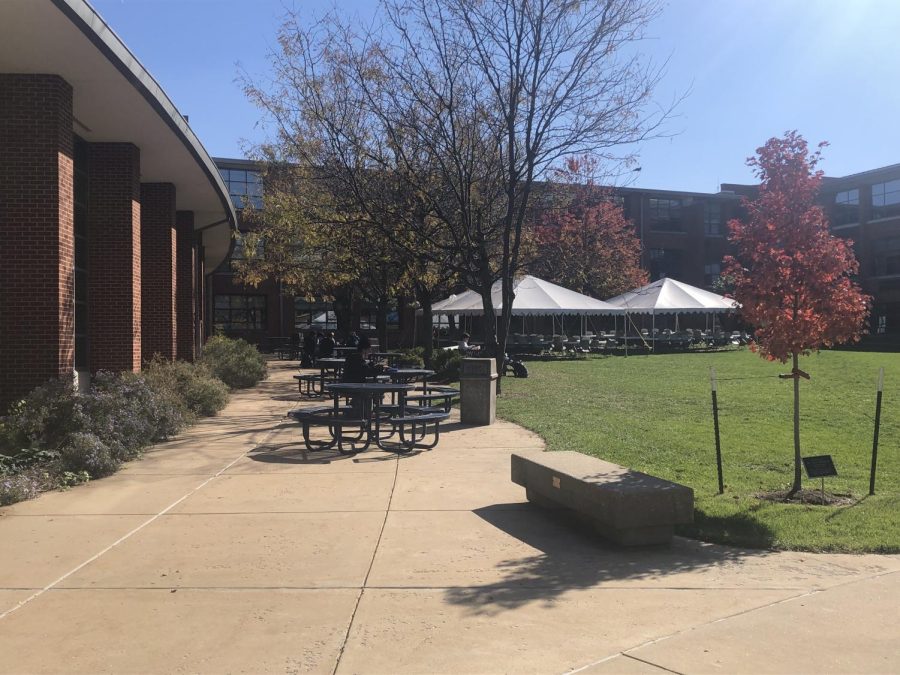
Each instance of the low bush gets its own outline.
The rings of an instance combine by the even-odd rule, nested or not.
[[[397,365],[402,367],[417,368],[422,368],[424,365],[424,348],[420,347],[394,350],[399,354],[396,360]]]
[[[457,350],[436,350],[433,359],[433,365],[437,378],[447,381],[458,381],[460,374],[461,362],[462,358]]]
[[[241,339],[233,339],[217,335],[210,338],[205,344],[200,362],[207,367],[213,375],[221,380],[231,388],[250,388],[266,377],[267,369],[265,359],[254,346]]]
[[[143,375],[154,389],[182,400],[186,418],[213,416],[226,406],[228,398],[228,387],[224,382],[213,375],[207,365],[182,361],[170,362],[157,356],[143,371]]]
[[[85,473],[91,478],[97,478],[110,475],[118,469],[119,463],[113,456],[109,447],[94,434],[78,432],[70,435],[59,450],[59,458],[60,468],[64,473],[77,474]]]
[[[108,448],[116,461],[125,461],[136,458],[142,449],[150,444],[173,436],[185,426],[184,404],[171,392],[155,390],[141,374],[126,372],[119,374],[101,371],[96,375],[89,395],[83,397],[84,412],[90,423],[82,430],[95,434]]]

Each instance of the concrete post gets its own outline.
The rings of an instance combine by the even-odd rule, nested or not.
[[[498,376],[493,358],[462,358],[460,385],[460,402],[461,420],[462,424],[481,425],[489,425],[495,422],[496,414],[496,392]]]

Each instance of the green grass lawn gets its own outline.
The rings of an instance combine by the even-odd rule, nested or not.
[[[896,354],[829,351],[801,359],[800,368],[811,374],[811,381],[801,381],[801,442],[803,455],[832,454],[840,476],[826,479],[826,492],[850,494],[854,502],[846,506],[793,505],[760,500],[755,494],[789,487],[792,479],[792,382],[774,377],[790,370],[789,366],[766,362],[748,350],[721,352],[622,357],[592,357],[583,361],[529,362],[529,379],[504,378],[502,395],[498,400],[498,414],[541,434],[550,450],[575,450],[693,487],[695,494],[695,523],[679,533],[704,540],[750,546],[819,551],[900,552],[900,416],[896,413],[900,392],[900,359]],[[872,443],[876,374],[881,365],[886,369],[876,496],[867,496]],[[710,366],[715,368],[719,381],[720,422],[726,493],[718,496],[709,381]],[[819,482],[804,477],[804,488],[818,488]]]

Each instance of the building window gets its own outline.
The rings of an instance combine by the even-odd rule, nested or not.
[[[681,200],[675,199],[670,199],[650,198],[648,201],[648,213],[651,229],[660,231],[673,232],[682,232],[681,215]]]
[[[704,228],[706,236],[722,236],[721,221],[721,205],[714,202],[706,202],[704,205]]]
[[[839,192],[835,195],[835,202],[833,212],[832,222],[833,226],[837,226],[855,223],[859,222],[859,189],[850,190]]]
[[[721,273],[721,263],[712,263],[704,265],[704,282],[707,287],[712,287],[716,282],[718,280]]]
[[[360,317],[360,330],[377,330],[377,310],[374,308],[367,308],[362,310]],[[386,326],[388,330],[394,330],[399,329],[400,325],[399,318],[399,311],[392,307],[388,309],[386,320]]]
[[[871,186],[872,196],[872,219],[884,218],[900,214],[900,179],[877,184]]]
[[[682,251],[673,249],[650,248],[648,252],[649,254],[649,264],[651,279],[655,281],[662,278],[671,277],[677,277],[681,275],[681,267]]]
[[[215,295],[214,300],[214,325],[217,332],[235,330],[263,330],[266,326],[266,297],[262,295]]]
[[[252,207],[258,209],[262,208],[263,185],[259,171],[238,169],[219,169],[222,177],[226,184],[233,203],[236,208],[243,208],[246,202],[250,203]]]
[[[874,260],[875,264],[875,272],[876,276],[900,275],[900,237],[891,237],[873,240],[873,250],[875,254]]]
[[[310,329],[319,330],[337,330],[337,325],[336,314],[331,308],[330,303],[311,303],[302,298],[295,298],[295,328],[298,330],[306,330]]]

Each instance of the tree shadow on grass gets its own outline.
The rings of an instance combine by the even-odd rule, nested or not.
[[[549,510],[526,504],[514,509],[508,504],[498,504],[475,510],[475,514],[493,526],[537,550],[533,555],[501,561],[495,568],[503,575],[501,579],[485,584],[451,588],[445,592],[450,603],[467,607],[472,614],[493,615],[537,602],[550,607],[566,593],[624,582],[645,581],[648,587],[679,587],[685,583],[674,580],[660,583],[664,578],[692,572],[731,566],[747,558],[767,554],[758,550],[733,549],[675,537],[671,546],[621,547],[600,538],[566,510]],[[696,579],[688,584],[696,586]]]

